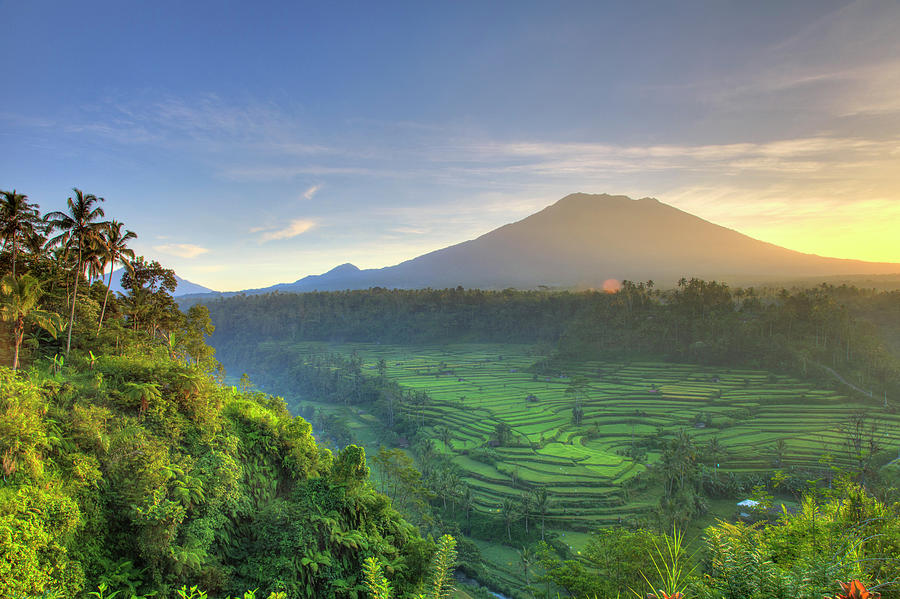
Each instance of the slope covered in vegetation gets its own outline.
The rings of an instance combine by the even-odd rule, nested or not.
[[[0,597],[83,597],[101,587],[128,597],[171,597],[183,585],[196,585],[217,597],[258,588],[260,596],[277,591],[292,597],[357,597],[363,589],[362,566],[367,557],[383,563],[393,586],[403,595],[418,587],[435,547],[393,509],[388,498],[371,488],[363,449],[350,445],[337,454],[317,445],[307,422],[291,416],[280,398],[221,385],[221,369],[203,338],[213,331],[206,308],[196,306],[183,315],[170,296],[173,272],[140,258],[127,260],[126,296],[109,295],[100,274],[128,253],[120,225],[101,221],[100,199],[77,191],[67,210],[43,219],[21,194],[8,193],[3,207],[4,231],[2,310],[8,365],[0,368]]]

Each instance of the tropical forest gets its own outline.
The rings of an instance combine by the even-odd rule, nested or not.
[[[680,0],[222,1],[0,0],[0,550],[0,599],[900,599],[900,3],[896,0]]]

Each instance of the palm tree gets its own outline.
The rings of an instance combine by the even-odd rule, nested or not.
[[[98,333],[102,326],[112,281],[113,274],[117,261],[127,268],[130,268],[131,262],[135,257],[134,251],[127,247],[127,243],[132,239],[136,239],[137,235],[128,229],[123,235],[122,230],[124,224],[112,219],[104,229],[102,238],[103,248],[102,262],[104,268],[110,264],[109,279],[98,326]]]
[[[32,264],[36,263],[38,259],[44,252],[47,238],[42,227],[35,227],[24,236],[23,241],[23,247],[30,256]]]
[[[519,553],[520,563],[523,569],[526,588],[530,586],[529,573],[531,566],[533,566],[535,562],[535,554],[524,545]]]
[[[775,456],[776,467],[781,467],[783,464],[785,456],[787,452],[787,445],[785,439],[778,439],[773,449]]]
[[[475,503],[475,498],[472,489],[469,485],[466,484],[460,498],[460,502],[465,514],[466,528],[466,534],[471,534],[470,519],[471,511],[474,507]]]
[[[524,518],[525,524],[525,530],[526,536],[528,533],[528,519],[532,512],[532,496],[526,492],[521,495],[521,512]]]
[[[501,504],[501,513],[506,526],[509,541],[511,544],[511,524],[516,520],[519,515],[517,511],[516,506],[513,500],[509,498],[504,498]]]
[[[544,528],[545,518],[550,508],[550,501],[546,489],[541,486],[534,491],[534,506],[537,514],[541,515],[541,540],[544,541]]]
[[[75,246],[77,253],[74,288],[68,326],[66,356],[70,353],[72,331],[74,320],[78,286],[78,280],[82,275],[84,255],[89,251],[91,246],[99,237],[102,223],[96,222],[98,218],[103,217],[105,213],[101,207],[94,205],[105,200],[97,197],[92,194],[85,194],[77,188],[73,188],[75,199],[71,197],[67,199],[69,214],[57,211],[48,213],[45,218],[52,230],[62,230],[61,234],[50,240],[51,245]]]
[[[97,279],[102,279],[104,272],[103,256],[104,252],[103,241],[104,229],[108,223],[104,222],[97,224],[101,225],[98,229],[96,238],[90,240],[82,257],[82,270],[85,274],[89,287]]]
[[[27,275],[17,278],[8,274],[0,283],[0,291],[4,296],[0,305],[0,319],[13,323],[14,341],[15,351],[14,356],[13,369],[17,370],[19,362],[19,351],[24,336],[25,326],[29,321],[46,330],[55,338],[59,329],[59,316],[52,312],[42,310],[38,306],[42,293],[40,282],[35,278]]]
[[[452,449],[451,443],[453,438],[452,433],[448,427],[445,426],[438,429],[438,436],[441,441],[447,449]]]
[[[30,203],[26,195],[18,194],[14,189],[12,192],[6,191],[0,192],[0,237],[5,245],[11,245],[12,251],[12,276],[16,277],[16,262],[19,240],[25,237],[34,231],[34,224],[39,221],[38,205]]]

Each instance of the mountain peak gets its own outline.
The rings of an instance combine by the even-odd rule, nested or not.
[[[346,262],[321,275],[310,275],[293,284],[277,287],[293,291],[356,289],[372,287],[401,288],[449,287],[494,288],[547,286],[565,288],[600,288],[608,279],[654,280],[661,284],[672,284],[682,277],[748,281],[845,274],[884,274],[900,272],[900,264],[873,263],[828,258],[800,253],[754,239],[733,230],[708,221],[651,197],[633,199],[623,195],[572,193],[536,213],[468,241],[437,250],[390,267],[362,270]]]
[[[325,274],[329,275],[340,274],[346,274],[355,273],[360,271],[360,269],[351,263],[344,263],[337,266],[325,273]]]
[[[591,194],[579,192],[564,197],[548,207],[554,211],[564,210],[583,211],[614,210],[628,210],[642,208],[649,208],[666,205],[655,198],[649,197],[640,198],[636,200],[624,195],[598,194]]]

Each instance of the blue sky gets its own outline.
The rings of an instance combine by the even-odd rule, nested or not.
[[[288,281],[350,261],[361,267],[382,267],[489,231],[577,191],[653,197],[748,234],[791,248],[834,256],[900,262],[900,3],[817,0],[809,2],[331,2],[327,3],[271,2],[0,2],[5,47],[0,56],[0,188],[25,192],[45,210],[60,209],[73,186],[106,197],[106,212],[140,234],[134,248],[196,282],[224,291]]]

